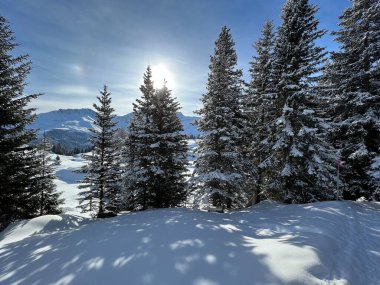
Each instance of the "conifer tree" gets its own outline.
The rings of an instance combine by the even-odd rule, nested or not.
[[[36,182],[33,188],[36,194],[36,198],[38,201],[39,206],[38,215],[40,216],[48,214],[58,214],[63,211],[58,206],[63,203],[63,199],[59,198],[60,194],[56,190],[56,186],[53,180],[55,179],[53,172],[52,164],[53,164],[52,160],[49,156],[50,151],[52,147],[47,138],[45,132],[44,133],[43,138],[41,142],[37,147],[36,154],[39,164],[35,178]]]
[[[57,155],[54,161],[54,164],[57,166],[61,164],[61,160],[59,155]]]
[[[135,102],[134,109],[133,118],[129,128],[129,133],[126,145],[126,165],[125,182],[128,206],[133,209],[145,209],[149,207],[154,207],[158,208],[178,206],[185,198],[185,178],[187,153],[186,136],[182,134],[183,127],[177,115],[179,108],[179,104],[171,95],[171,91],[164,85],[161,89],[155,90],[153,83],[151,70],[149,66],[144,76],[144,83],[141,87],[142,97]]]
[[[318,7],[310,4],[308,0],[287,0],[282,12],[282,23],[279,28],[275,45],[273,66],[274,78],[277,78],[275,86],[276,96],[275,105],[276,119],[274,131],[274,143],[271,153],[261,165],[272,172],[267,196],[291,203],[310,202],[335,198],[331,190],[335,178],[334,173],[335,159],[334,154],[327,143],[320,136],[319,129],[320,119],[317,112],[319,99],[317,89],[315,85],[319,79],[318,74],[321,70],[321,66],[324,61],[325,54],[322,48],[316,46],[315,41],[324,35],[325,31],[318,29],[319,20],[314,17]]]
[[[153,100],[155,93],[152,77],[152,72],[149,65],[144,75],[144,82],[140,89],[142,94],[141,98],[137,99],[133,106],[133,116],[129,128],[128,137],[126,141],[126,156],[125,160],[126,166],[124,183],[125,189],[125,196],[126,204],[132,209],[146,209],[150,206],[153,206],[154,196],[154,179],[155,169],[151,146],[155,144],[157,130],[153,121]]]
[[[78,187],[80,191],[78,194],[79,196],[78,201],[79,203],[78,208],[80,208],[82,213],[87,213],[87,212],[91,213],[95,217],[99,210],[98,190],[95,186],[93,182],[96,164],[92,162],[95,161],[93,150],[91,155],[87,154],[82,154],[82,158],[86,161],[88,161],[88,163],[81,167],[81,169],[77,172],[86,174]]]
[[[33,178],[35,174],[35,161],[30,150],[27,145],[31,140],[35,138],[35,131],[26,129],[26,126],[32,122],[35,118],[34,109],[28,107],[28,103],[39,95],[24,95],[24,88],[26,84],[25,80],[31,69],[31,63],[28,59],[28,55],[15,56],[15,48],[18,46],[5,18],[0,15],[0,108],[1,112],[0,119],[0,229],[4,227],[13,220],[20,218],[27,218],[34,214],[34,205],[31,204]]]
[[[223,27],[215,46],[215,52],[211,59],[207,88],[207,93],[202,96],[203,107],[197,112],[202,116],[197,123],[199,130],[203,133],[201,137],[197,151],[198,155],[195,164],[194,174],[191,180],[191,188],[195,196],[195,204],[199,206],[210,203],[223,209],[243,207],[247,204],[247,194],[245,190],[245,159],[242,152],[242,138],[245,132],[244,127],[246,122],[241,110],[242,91],[241,70],[237,69],[237,57],[230,31],[227,27]]]
[[[352,0],[352,6],[344,11],[340,18],[340,30],[334,33],[336,41],[340,43],[340,51],[332,53],[332,61],[330,69],[331,74],[330,78],[332,84],[330,90],[335,103],[333,112],[335,113],[334,128],[331,134],[332,141],[339,152],[342,163],[341,174],[343,185],[343,198],[348,199],[356,199],[362,196],[369,198],[380,195],[380,184],[371,173],[377,171],[373,168],[375,160],[380,156],[380,86],[379,81],[380,73],[380,5],[378,0]]]
[[[253,57],[251,64],[250,73],[251,80],[248,89],[245,108],[248,116],[248,121],[251,127],[251,133],[246,135],[249,139],[250,143],[249,158],[257,168],[257,183],[252,198],[252,203],[258,202],[260,193],[267,187],[268,180],[264,171],[260,167],[261,162],[269,155],[272,145],[272,141],[270,135],[275,121],[274,106],[275,97],[274,86],[275,79],[273,75],[272,65],[275,36],[273,29],[273,21],[267,21],[264,25],[262,31],[262,36],[254,45],[257,55]]]
[[[90,186],[87,191],[82,192],[82,201],[92,201],[97,198],[97,217],[104,217],[110,214],[114,214],[120,209],[120,187],[119,183],[120,179],[119,166],[114,165],[118,162],[115,142],[114,140],[116,131],[115,128],[116,124],[113,120],[115,116],[113,114],[114,110],[111,106],[111,98],[106,86],[104,86],[103,91],[100,92],[101,96],[96,97],[99,101],[99,105],[92,104],[96,111],[95,124],[93,131],[93,136],[91,140],[94,148],[93,155],[88,157],[90,159],[89,164],[86,169],[89,173],[87,177],[83,180],[83,183]]]
[[[154,161],[157,168],[155,176],[155,193],[154,206],[159,208],[166,207],[173,207],[178,205],[184,201],[186,196],[185,185],[185,175],[187,171],[186,167],[187,163],[187,148],[186,135],[183,134],[183,127],[177,113],[180,109],[179,103],[172,96],[165,82],[163,87],[157,90],[154,99],[154,109],[153,118],[158,132],[152,152],[155,157]]]

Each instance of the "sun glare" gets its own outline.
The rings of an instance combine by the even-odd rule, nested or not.
[[[154,84],[156,88],[159,88],[163,85],[164,79],[165,81],[166,79],[168,88],[173,89],[174,83],[173,77],[166,66],[162,64],[158,64],[160,65],[156,65],[152,66],[152,78],[154,82]]]

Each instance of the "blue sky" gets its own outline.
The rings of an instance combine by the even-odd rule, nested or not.
[[[266,19],[273,19],[276,25],[280,25],[280,12],[285,0],[83,0],[67,0],[63,1],[43,0],[0,0],[0,13],[8,20],[20,46],[16,53],[28,53],[33,63],[33,68],[28,80],[27,93],[40,92],[46,94],[33,102],[33,107],[38,107],[38,113],[63,108],[84,108],[91,107],[104,83],[108,85],[113,97],[113,105],[118,114],[125,114],[132,111],[132,102],[140,96],[139,87],[142,82],[142,76],[148,64],[156,68],[156,73],[164,67],[169,84],[182,106],[182,112],[188,115],[200,107],[200,99],[205,90],[210,56],[213,52],[215,42],[222,26],[227,25],[230,29],[235,42],[239,60],[239,67],[243,69],[245,78],[248,79],[249,62],[254,52],[252,45],[260,35],[261,28]],[[321,8],[317,16],[321,19],[321,27],[331,31],[337,29],[338,18],[344,8],[350,5],[349,0],[310,0]],[[330,50],[338,48],[331,36],[327,35],[319,43]]]

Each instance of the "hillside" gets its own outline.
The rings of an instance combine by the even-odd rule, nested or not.
[[[222,214],[188,209],[166,209],[124,214],[112,219],[94,221],[78,211],[78,182],[84,175],[76,172],[85,162],[80,155],[70,156],[61,156],[61,165],[55,166],[56,184],[65,201],[63,215],[51,215],[14,223],[0,234],[0,285],[14,284],[25,285],[35,284],[76,285],[109,284],[189,284],[193,285],[238,284],[293,284],[376,285],[380,277],[380,204],[361,202],[327,202],[303,205],[284,205],[272,202],[265,202],[245,210]],[[196,141],[189,141],[189,146],[194,147]]]
[[[255,207],[226,214],[210,213],[186,209],[168,209],[126,214],[110,219],[98,221],[90,221],[80,217],[68,215],[42,217],[16,224],[6,230],[2,235],[0,246],[0,284],[58,284],[62,285],[119,284],[190,284],[194,285],[249,284],[377,284],[380,277],[380,219],[379,204],[370,204],[355,202],[329,202],[304,205],[283,205],[269,202],[265,202]]]

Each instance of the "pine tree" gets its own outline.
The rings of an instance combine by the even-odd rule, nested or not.
[[[318,7],[309,4],[307,0],[287,0],[282,12],[282,23],[279,28],[274,50],[273,73],[274,71],[276,98],[274,108],[277,117],[274,129],[274,143],[271,153],[261,165],[271,171],[270,184],[266,196],[291,203],[310,202],[335,198],[331,190],[333,185],[335,160],[334,154],[327,143],[322,139],[319,130],[321,120],[318,116],[319,96],[315,85],[321,77],[317,74],[321,71],[321,66],[324,61],[325,55],[323,48],[316,46],[315,41],[324,35],[325,31],[318,29],[319,20],[314,17]]]
[[[37,169],[37,174],[35,177],[36,182],[33,188],[39,205],[38,215],[40,216],[48,214],[58,214],[63,211],[58,206],[63,203],[63,199],[59,198],[60,194],[56,190],[56,186],[53,180],[55,179],[52,166],[53,162],[49,155],[52,146],[49,142],[47,138],[45,132],[43,138],[41,142],[37,147],[36,156],[39,163],[39,167]]]
[[[87,191],[82,192],[82,198],[79,200],[83,202],[90,200],[97,199],[97,217],[104,217],[110,214],[115,214],[120,208],[119,194],[120,188],[119,182],[120,178],[118,171],[120,167],[114,164],[118,162],[116,148],[114,139],[116,131],[114,128],[116,124],[113,120],[115,116],[113,114],[114,110],[111,106],[111,98],[106,86],[104,86],[103,91],[100,92],[101,96],[96,97],[98,98],[100,105],[92,104],[96,111],[96,115],[94,123],[93,136],[91,141],[94,148],[93,155],[88,157],[90,159],[89,164],[86,169],[89,173],[87,177],[83,180],[83,184],[90,186]]]
[[[1,112],[0,121],[0,229],[4,227],[13,220],[20,218],[28,218],[34,210],[30,202],[32,195],[31,190],[35,168],[32,164],[36,161],[30,156],[32,151],[26,146],[35,136],[35,131],[25,129],[35,118],[34,109],[28,107],[28,103],[39,95],[24,95],[25,80],[31,69],[31,63],[28,59],[28,55],[14,56],[14,50],[18,46],[5,18],[0,15],[0,108]]]
[[[334,109],[335,115],[334,128],[330,135],[335,147],[339,150],[342,163],[342,170],[341,174],[344,185],[343,195],[345,199],[356,199],[362,196],[368,198],[380,192],[380,185],[370,173],[372,171],[371,166],[380,155],[380,86],[379,82],[380,74],[380,4],[378,0],[352,0],[352,7],[346,9],[340,18],[340,30],[334,33],[336,41],[340,43],[340,51],[332,53],[331,74],[331,93],[336,104]]]
[[[201,206],[210,202],[215,206],[225,208],[236,208],[245,206],[247,202],[247,195],[245,191],[245,160],[242,153],[242,138],[244,134],[244,121],[241,108],[242,92],[242,71],[236,68],[237,62],[237,57],[230,31],[227,27],[223,27],[216,44],[215,52],[211,59],[207,88],[207,93],[202,96],[203,107],[197,112],[202,116],[197,123],[199,130],[204,133],[201,137],[197,151],[198,155],[195,164],[194,174],[191,180],[191,188],[195,196],[195,204]]]
[[[142,97],[135,102],[133,117],[129,129],[129,133],[126,145],[126,161],[125,184],[128,206],[133,209],[145,209],[149,207],[154,207],[158,208],[178,206],[185,198],[185,178],[187,153],[186,136],[182,134],[183,127],[176,113],[180,109],[179,104],[171,95],[171,91],[165,86],[155,91],[153,83],[151,70],[149,66],[144,76],[144,83],[141,87]]]
[[[270,134],[274,124],[275,118],[273,105],[275,97],[274,86],[275,79],[273,75],[272,65],[275,36],[273,29],[273,21],[267,21],[263,26],[261,38],[254,45],[257,54],[253,59],[251,63],[250,74],[251,80],[248,89],[245,108],[248,116],[248,121],[251,127],[251,133],[246,135],[250,142],[249,157],[257,168],[257,174],[258,178],[252,198],[252,203],[258,202],[260,193],[267,188],[268,178],[264,171],[260,167],[261,162],[269,155],[272,144]]]

